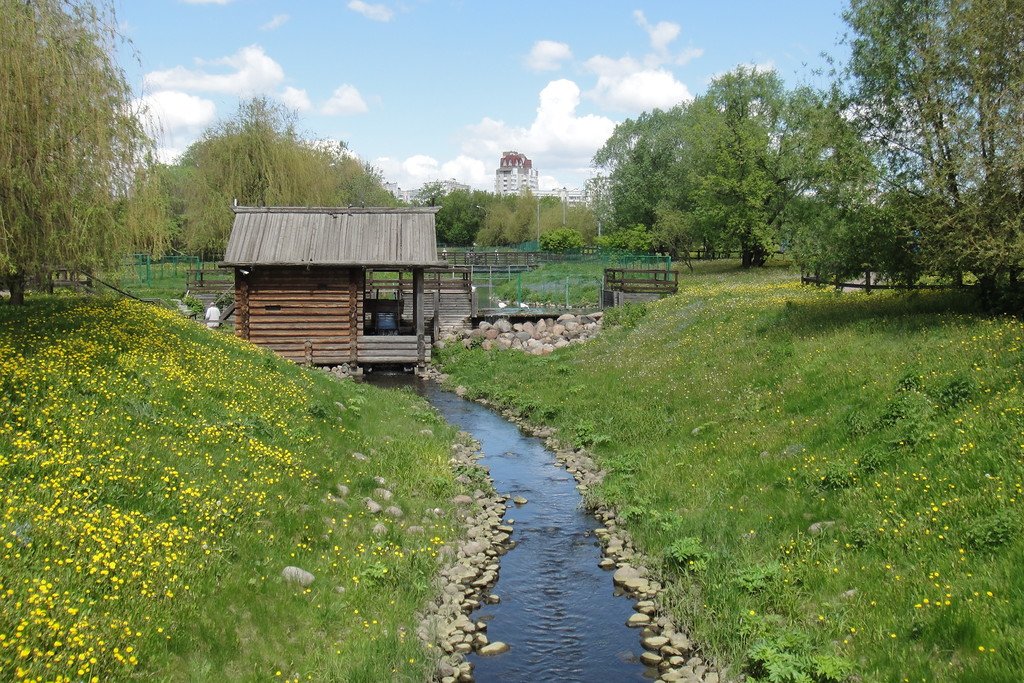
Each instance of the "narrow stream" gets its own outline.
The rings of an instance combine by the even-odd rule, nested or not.
[[[418,381],[408,376],[371,374],[370,382],[385,387],[408,386],[420,393],[452,424],[478,439],[497,492],[528,499],[526,505],[509,507],[504,519],[514,519],[516,547],[501,558],[500,578],[492,591],[502,598],[498,605],[485,605],[473,613],[473,619],[488,622],[488,640],[509,643],[510,652],[492,657],[469,656],[477,681],[643,681],[658,677],[656,671],[644,668],[639,659],[642,649],[637,632],[624,626],[627,619],[634,613],[631,599],[614,595],[610,573],[597,567],[602,555],[593,532],[600,524],[583,510],[573,476],[555,463],[554,454],[537,438],[523,434],[516,426],[482,406],[440,389],[435,383]]]

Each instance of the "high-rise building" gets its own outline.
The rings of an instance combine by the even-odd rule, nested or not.
[[[528,189],[535,192],[539,189],[539,175],[537,170],[533,168],[532,161],[524,155],[515,151],[505,151],[499,162],[499,166],[495,172],[495,192],[499,195],[520,193]]]

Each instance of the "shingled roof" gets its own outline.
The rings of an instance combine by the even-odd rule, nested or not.
[[[420,267],[442,265],[437,256],[435,222],[436,207],[393,208],[295,207],[234,207],[235,218],[222,266],[253,266],[264,265],[287,266],[387,266]]]

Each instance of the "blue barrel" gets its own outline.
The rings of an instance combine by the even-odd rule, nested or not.
[[[397,321],[397,315],[393,312],[378,312],[376,320],[376,328],[379,333],[392,334],[396,333],[398,328]]]

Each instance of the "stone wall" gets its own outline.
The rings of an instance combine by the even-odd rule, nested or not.
[[[501,319],[494,323],[482,322],[476,328],[459,330],[445,335],[434,345],[442,349],[446,344],[461,343],[466,349],[478,345],[485,350],[518,350],[535,355],[546,355],[559,348],[584,342],[598,334],[602,325],[603,311],[582,315],[564,314],[556,318],[545,318],[536,322],[512,323],[506,319]]]

